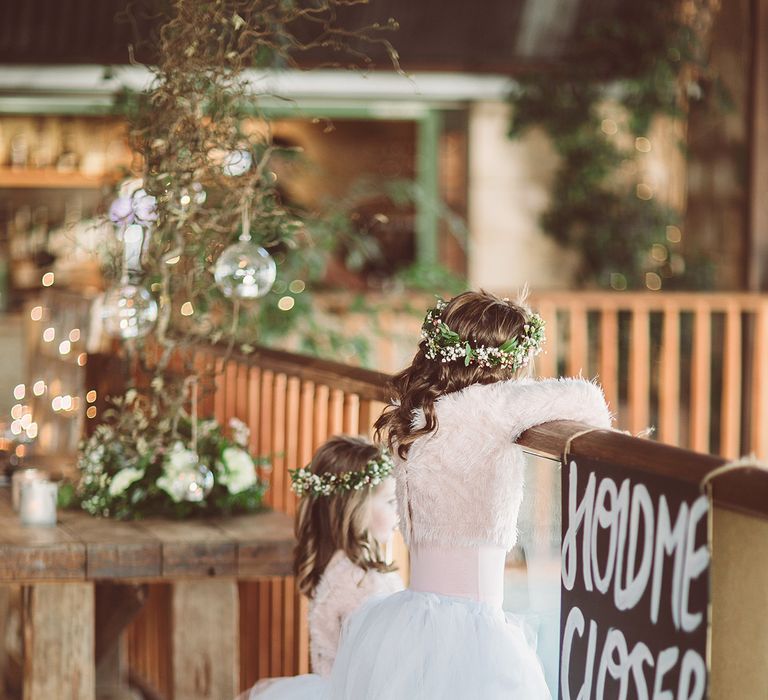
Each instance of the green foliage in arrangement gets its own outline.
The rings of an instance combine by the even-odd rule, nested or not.
[[[684,119],[689,101],[702,99],[706,91],[716,85],[703,57],[702,38],[709,28],[714,3],[710,0],[679,2],[648,0],[641,3],[621,3],[611,6],[610,13],[581,24],[560,61],[546,71],[522,74],[512,97],[514,112],[509,135],[519,137],[532,127],[540,127],[548,134],[560,159],[552,190],[551,203],[542,218],[543,229],[563,245],[580,252],[579,282],[586,287],[700,289],[711,286],[712,272],[708,262],[684,255],[680,232],[681,213],[661,204],[648,186],[637,181],[637,155],[651,147],[647,138],[652,122],[658,114]],[[611,105],[621,118],[606,117],[606,105]]]
[[[214,420],[197,420],[193,436],[193,418],[184,412],[163,410],[160,387],[154,396],[142,396],[130,389],[124,397],[117,397],[92,435],[82,443],[78,463],[81,477],[77,487],[64,489],[70,501],[93,515],[126,519],[160,516],[177,518],[251,512],[261,507],[266,484],[257,475],[257,464],[265,466],[262,460],[254,459],[248,451],[249,430],[241,421],[233,419],[228,427],[230,435]]]

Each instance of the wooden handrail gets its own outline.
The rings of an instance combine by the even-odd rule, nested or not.
[[[252,353],[233,352],[228,354],[223,343],[206,352],[218,358],[226,358],[248,366],[252,366],[324,385],[350,393],[357,394],[361,399],[377,401],[388,401],[386,386],[390,376],[384,373],[306,355],[257,346]]]
[[[716,456],[699,453],[645,439],[633,437],[620,431],[595,430],[574,439],[568,453],[576,457],[583,456],[632,469],[645,473],[679,480],[691,484],[700,485],[707,474],[714,469],[725,464],[726,460]],[[768,519],[768,471],[756,466],[720,475],[713,483],[713,498],[716,506]],[[571,421],[555,421],[531,428],[522,434],[517,442],[529,453],[559,461],[571,437],[589,429],[588,425]]]
[[[622,465],[643,472],[699,484],[708,472],[726,462],[723,458],[634,437],[618,431],[601,430],[589,433],[578,439],[572,447],[581,455]],[[323,385],[333,389],[356,394],[362,399],[385,402],[387,398],[386,385],[390,375],[294,353],[258,347],[252,354],[236,354],[231,357],[237,362]],[[712,489],[716,506],[768,518],[768,471],[756,468],[720,476]],[[589,428],[586,424],[569,421],[557,421],[527,430],[518,441],[528,452],[559,460],[570,436]]]

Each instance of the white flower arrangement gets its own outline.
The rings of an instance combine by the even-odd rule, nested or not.
[[[217,420],[197,420],[197,450],[192,449],[191,421],[187,415],[163,416],[131,390],[105,413],[106,422],[96,427],[94,433],[81,444],[79,458],[80,480],[73,491],[71,500],[93,515],[129,519],[151,516],[183,517],[253,511],[261,506],[266,485],[258,476],[257,465],[262,466],[262,460],[255,460],[246,448],[250,430],[241,420],[233,419],[230,423],[232,438],[225,435]]]

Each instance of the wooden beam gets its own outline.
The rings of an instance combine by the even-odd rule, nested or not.
[[[768,181],[768,0],[752,0],[752,29],[751,94],[749,119],[750,137],[749,143],[750,163],[749,220],[749,239],[750,243],[748,256],[749,288],[754,291],[768,290],[768,199],[765,195],[765,188]]]
[[[95,700],[94,646],[94,588],[92,583],[42,583],[24,588],[24,683],[23,700],[37,700],[41,698],[66,698],[70,700]]]
[[[173,589],[172,617],[173,623],[172,643],[173,647],[173,697],[182,700],[219,700],[235,697],[239,692],[240,671],[239,664],[239,602],[237,581],[232,580],[197,580],[175,583]]]

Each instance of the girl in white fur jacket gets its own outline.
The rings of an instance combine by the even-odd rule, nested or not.
[[[409,589],[363,605],[346,624],[331,677],[329,698],[337,700],[542,700],[550,698],[539,663],[518,626],[507,621],[501,609],[505,552],[515,544],[517,518],[523,494],[523,454],[514,441],[530,426],[558,419],[576,420],[606,429],[612,421],[599,386],[581,379],[539,380],[520,377],[544,341],[542,319],[521,306],[483,293],[467,292],[428,311],[422,331],[422,340],[412,364],[392,380],[392,402],[377,422],[377,430],[386,435],[394,453],[400,527],[410,548],[411,579]]]
[[[335,436],[319,448],[308,467],[292,472],[292,489],[301,497],[296,522],[295,569],[299,590],[309,597],[309,613],[310,651],[313,673],[300,676],[262,680],[237,700],[309,700],[327,696],[329,675],[333,664],[343,623],[350,614],[371,597],[387,595],[402,590],[402,581],[393,567],[386,562],[384,552],[396,526],[395,484],[391,474],[393,462],[389,455],[364,438]]]

